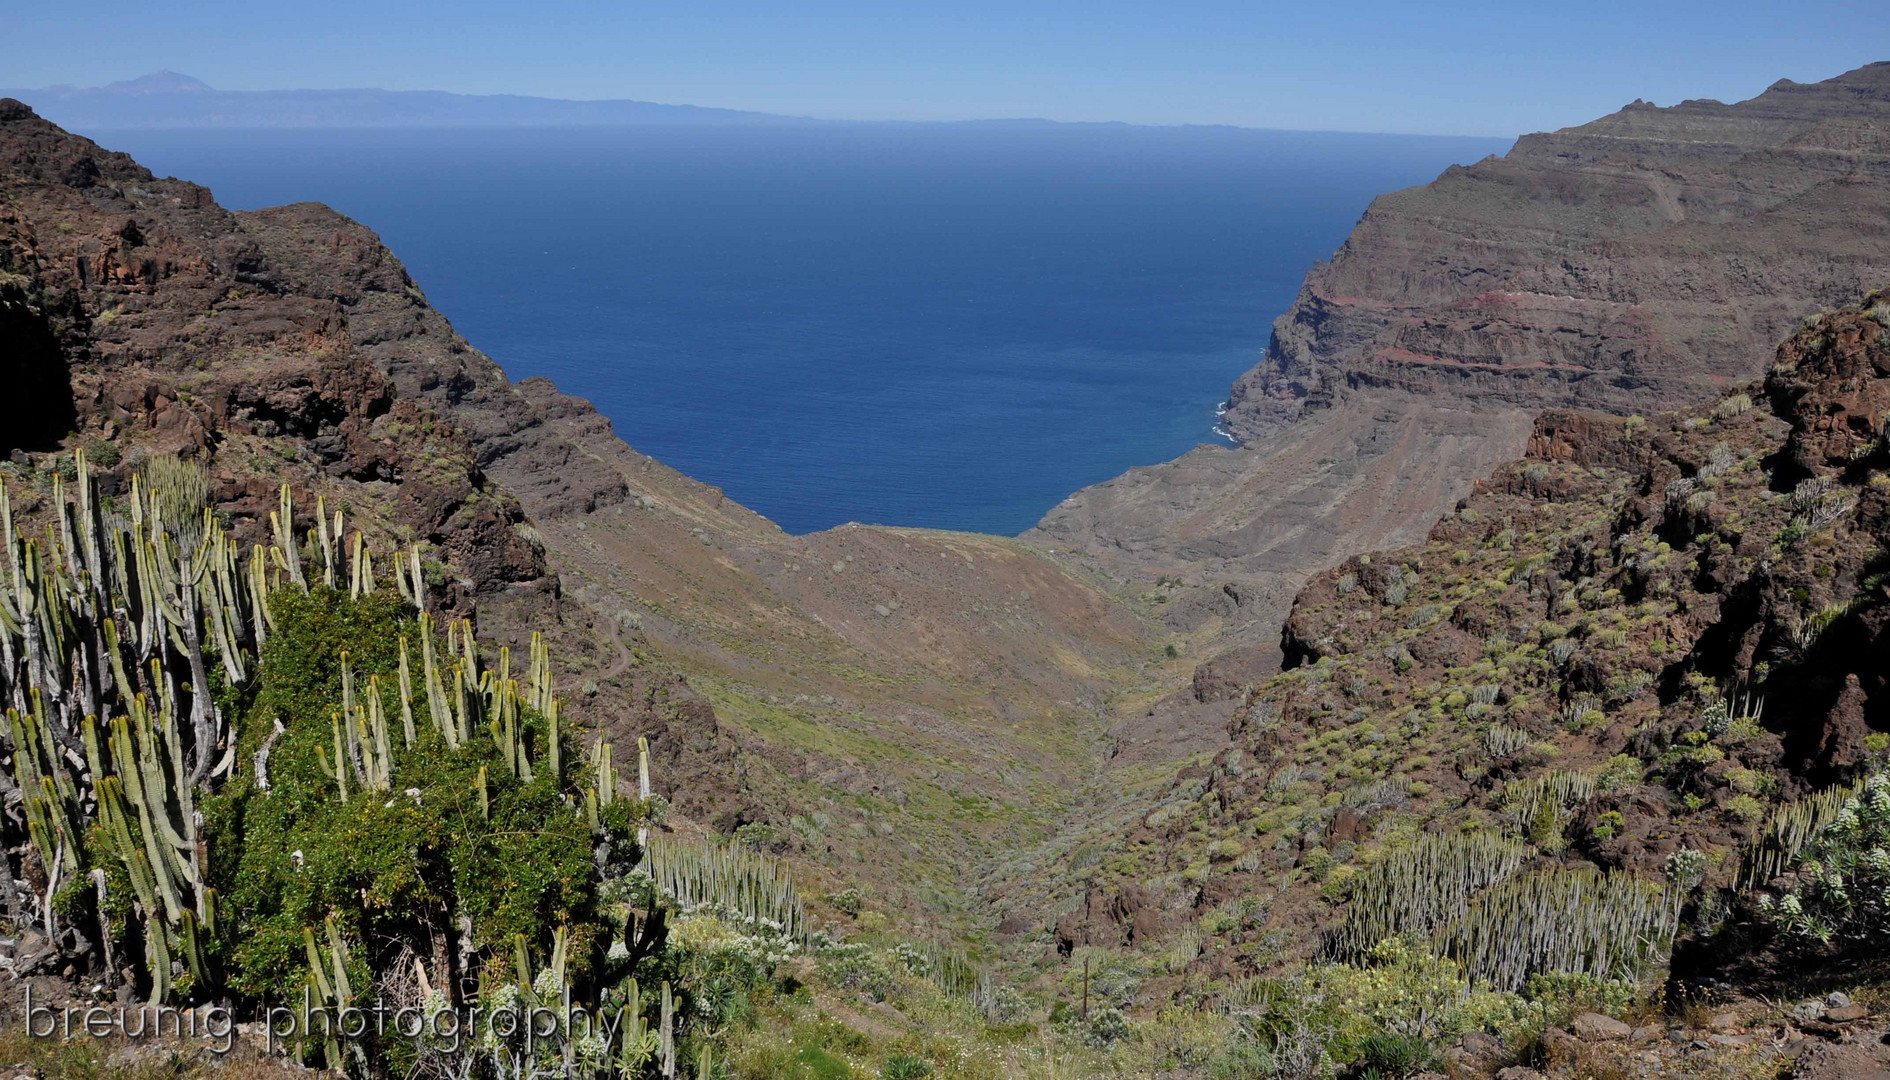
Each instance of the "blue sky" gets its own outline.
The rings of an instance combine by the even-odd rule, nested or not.
[[[17,5],[5,16],[0,86],[95,85],[170,67],[226,89],[369,86],[582,98],[618,97],[846,118],[948,119],[1014,117],[1505,136],[1586,121],[1639,97],[1667,105],[1685,97],[1746,98],[1782,76],[1811,82],[1890,55],[1890,25],[1860,3],[1585,3],[1309,3],[1082,0],[956,0],[923,4],[818,0],[771,4],[724,0],[655,4],[634,0],[458,0],[452,3],[93,0],[85,5]]]

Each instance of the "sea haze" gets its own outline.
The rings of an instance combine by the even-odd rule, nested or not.
[[[1017,534],[1075,489],[1213,441],[1213,409],[1264,348],[1272,319],[1291,304],[1306,268],[1335,250],[1375,194],[1431,180],[1446,166],[1505,150],[1500,140],[1026,123],[840,124],[511,129],[86,131],[158,171],[207,184],[224,205],[242,208],[321,200],[377,230],[455,327],[517,379],[540,374],[594,402],[629,443],[799,532],[856,521]]]

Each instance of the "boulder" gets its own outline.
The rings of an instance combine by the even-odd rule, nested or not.
[[[1627,1024],[1599,1013],[1587,1012],[1574,1017],[1571,1027],[1573,1033],[1582,1040],[1588,1043],[1627,1040],[1633,1033],[1633,1029]]]

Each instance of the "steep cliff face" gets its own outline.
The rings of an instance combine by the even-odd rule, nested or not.
[[[1757,374],[1777,341],[1807,314],[1854,299],[1890,278],[1882,227],[1890,208],[1890,64],[1875,64],[1819,84],[1778,83],[1750,102],[1689,101],[1666,109],[1640,102],[1585,126],[1523,137],[1509,154],[1445,172],[1435,183],[1378,198],[1333,260],[1312,270],[1293,309],[1276,321],[1266,359],[1235,384],[1225,421],[1245,442],[1239,449],[1209,448],[1078,493],[1047,515],[1029,537],[1124,577],[1179,576],[1196,595],[1174,609],[1174,624],[1208,639],[1205,648],[1238,647],[1225,666],[1263,671],[1286,596],[1305,575],[1351,553],[1414,541],[1479,476],[1522,451],[1534,412],[1556,406],[1644,413],[1708,399],[1729,382]],[[1229,583],[1263,598],[1236,615],[1214,598]]]
[[[1890,200],[1890,62],[1810,85],[1783,82],[1738,105],[1693,100],[1665,109],[1641,102],[1581,127],[1523,137],[1506,156],[1450,170],[1432,184],[1378,198],[1333,260],[1310,273],[1294,308],[1278,320],[1266,360],[1236,383],[1226,421],[1242,437],[1255,437],[1350,390],[1390,387],[1496,404],[1600,408],[1623,413],[1669,407],[1710,394],[1727,378],[1748,376],[1804,312],[1854,299],[1887,268],[1876,229]]]

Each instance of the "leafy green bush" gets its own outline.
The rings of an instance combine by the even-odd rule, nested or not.
[[[114,467],[120,462],[122,456],[119,447],[109,439],[95,437],[86,441],[84,448],[89,464],[108,469]]]
[[[1129,1036],[1132,1029],[1128,1017],[1119,1009],[1111,1005],[1092,1009],[1083,1029],[1084,1040],[1093,1047],[1105,1048]]]
[[[835,1056],[816,1046],[803,1046],[796,1055],[797,1063],[802,1066],[805,1074],[815,1080],[847,1080],[852,1075],[845,1060]]]
[[[886,1001],[899,992],[900,984],[885,956],[864,945],[842,945],[831,950],[822,960],[821,970],[829,982],[835,986],[851,990],[874,1002]]]
[[[1415,936],[1390,937],[1371,950],[1364,966],[1334,965],[1312,969],[1308,976],[1342,1011],[1337,1021],[1344,1043],[1359,1046],[1375,1031],[1423,1039],[1450,1039],[1471,1031],[1502,1028],[1516,1022],[1517,999],[1472,984],[1461,966],[1456,961],[1434,955]]]

